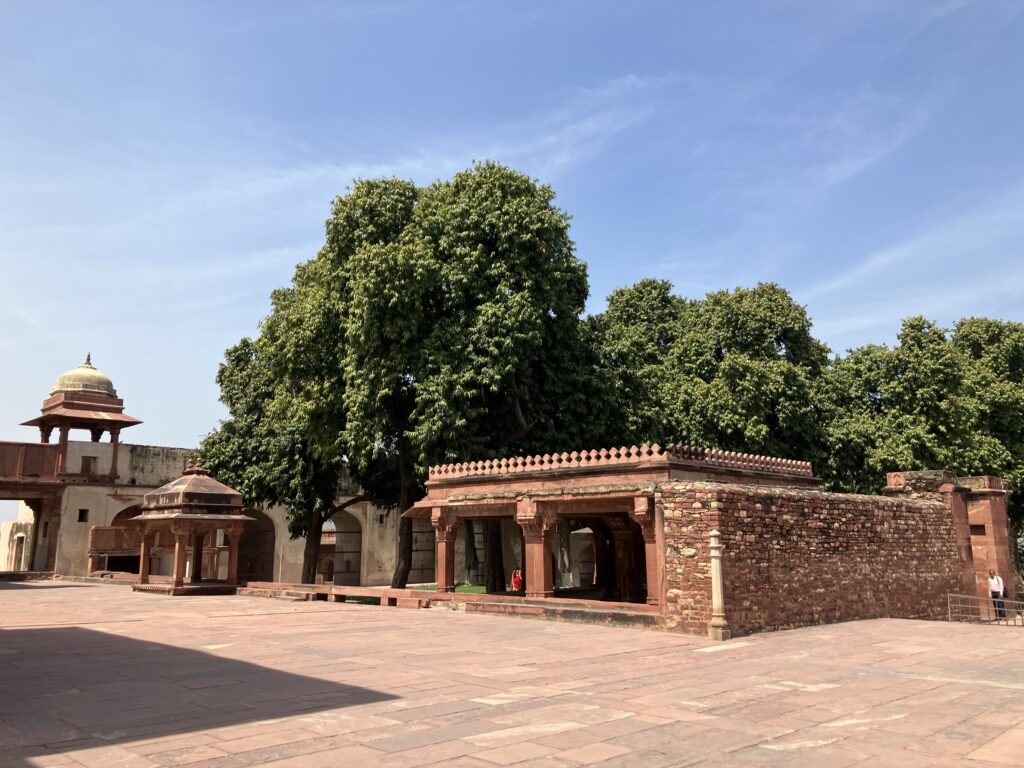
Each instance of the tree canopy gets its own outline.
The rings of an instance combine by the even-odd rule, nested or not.
[[[1024,469],[1024,325],[985,318],[965,318],[949,331],[923,318],[907,319],[894,346],[868,345],[834,356],[812,333],[811,318],[783,287],[768,282],[684,299],[668,281],[649,279],[612,291],[604,310],[584,319],[588,272],[569,235],[569,216],[555,205],[552,188],[498,163],[485,162],[424,188],[400,179],[359,180],[334,202],[320,253],[297,267],[291,285],[273,292],[271,309],[255,339],[244,339],[228,350],[217,380],[230,415],[202,444],[208,465],[253,503],[287,505],[292,533],[317,540],[346,476],[378,504],[404,510],[421,495],[427,467],[435,463],[618,444],[674,441],[811,460],[830,488],[874,493],[894,469],[945,468],[962,474],[999,473],[1012,483],[1011,513],[1020,520]],[[411,525],[403,519],[394,585],[404,586],[411,560]],[[314,575],[317,544],[309,543],[303,578]]]
[[[817,454],[819,428],[812,397],[812,384],[827,364],[827,348],[812,337],[807,313],[779,286],[772,284],[712,293],[699,300],[687,300],[673,294],[670,282],[647,280],[612,292],[605,311],[593,319],[600,363],[613,379],[617,402],[612,412],[619,423],[611,431],[622,442],[682,442],[806,459]]]
[[[420,495],[427,464],[523,451],[569,442],[587,422],[590,357],[581,317],[587,296],[587,274],[568,234],[569,217],[554,205],[552,189],[497,163],[480,163],[450,179],[422,188],[398,179],[357,180],[349,193],[336,199],[326,227],[326,243],[314,260],[298,266],[291,286],[273,293],[273,308],[255,341],[246,339],[229,351],[218,378],[231,417],[205,441],[212,465],[239,483],[242,492],[265,503],[288,502],[294,533],[318,533],[327,485],[313,480],[346,468],[354,481],[379,504],[405,509]],[[404,587],[411,559],[411,524],[405,519],[400,526],[399,563],[393,584]],[[306,474],[274,466],[296,462],[284,454],[287,434],[294,453],[301,447]],[[247,467],[241,463],[250,444],[259,445]],[[250,376],[261,377],[261,383],[247,390],[243,382]],[[290,482],[287,495],[278,482],[282,472]]]

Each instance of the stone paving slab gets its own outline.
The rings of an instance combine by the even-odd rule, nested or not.
[[[1012,628],[894,620],[868,621],[753,636],[715,645],[700,638],[649,630],[536,621],[438,610],[416,610],[240,597],[167,598],[104,585],[63,586],[52,583],[0,584],[0,766],[245,768],[254,765],[311,768],[319,766],[471,767],[518,766],[896,766],[903,768],[1022,765],[1024,738],[1024,631]]]

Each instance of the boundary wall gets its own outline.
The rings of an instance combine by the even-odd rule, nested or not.
[[[699,482],[671,482],[660,484],[655,500],[664,523],[665,557],[665,626],[702,635],[708,629],[712,612],[710,534],[713,529],[721,533],[725,616],[733,635],[868,618],[945,618],[947,594],[975,590],[969,550],[960,544],[968,539],[966,518],[959,520],[943,500],[898,498],[822,492],[816,490]]]

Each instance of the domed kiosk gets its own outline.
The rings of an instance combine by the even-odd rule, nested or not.
[[[242,494],[210,477],[199,459],[193,464],[190,460],[182,476],[146,494],[143,498],[142,513],[127,522],[141,534],[139,582],[133,587],[137,591],[159,592],[172,595],[193,594],[233,594],[237,585],[239,544],[245,523],[253,519],[242,513]],[[213,538],[218,530],[224,530],[229,543],[229,557],[226,581],[202,580],[204,541],[209,533]],[[162,531],[169,531],[174,540],[174,556],[171,584],[149,584],[150,564],[155,538]],[[189,545],[192,549],[190,582],[186,585],[185,576]]]
[[[50,391],[50,396],[62,393],[77,393],[112,398],[117,398],[117,393],[110,378],[95,368],[91,362],[91,354],[88,354],[83,364],[62,374],[57,380]]]
[[[90,353],[83,364],[62,374],[50,390],[50,395],[43,403],[40,415],[21,424],[39,427],[42,443],[49,443],[53,430],[58,428],[60,447],[57,468],[57,475],[67,475],[67,446],[70,429],[82,429],[90,431],[92,442],[99,442],[104,432],[108,432],[113,446],[109,480],[113,483],[117,477],[117,448],[121,430],[143,422],[124,413],[124,401],[118,397],[111,379],[92,365]]]

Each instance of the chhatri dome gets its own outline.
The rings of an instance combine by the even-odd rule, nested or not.
[[[116,391],[110,378],[95,368],[91,363],[91,353],[82,365],[66,372],[59,377],[49,392],[51,396],[60,393],[76,393],[112,397],[117,397]]]

